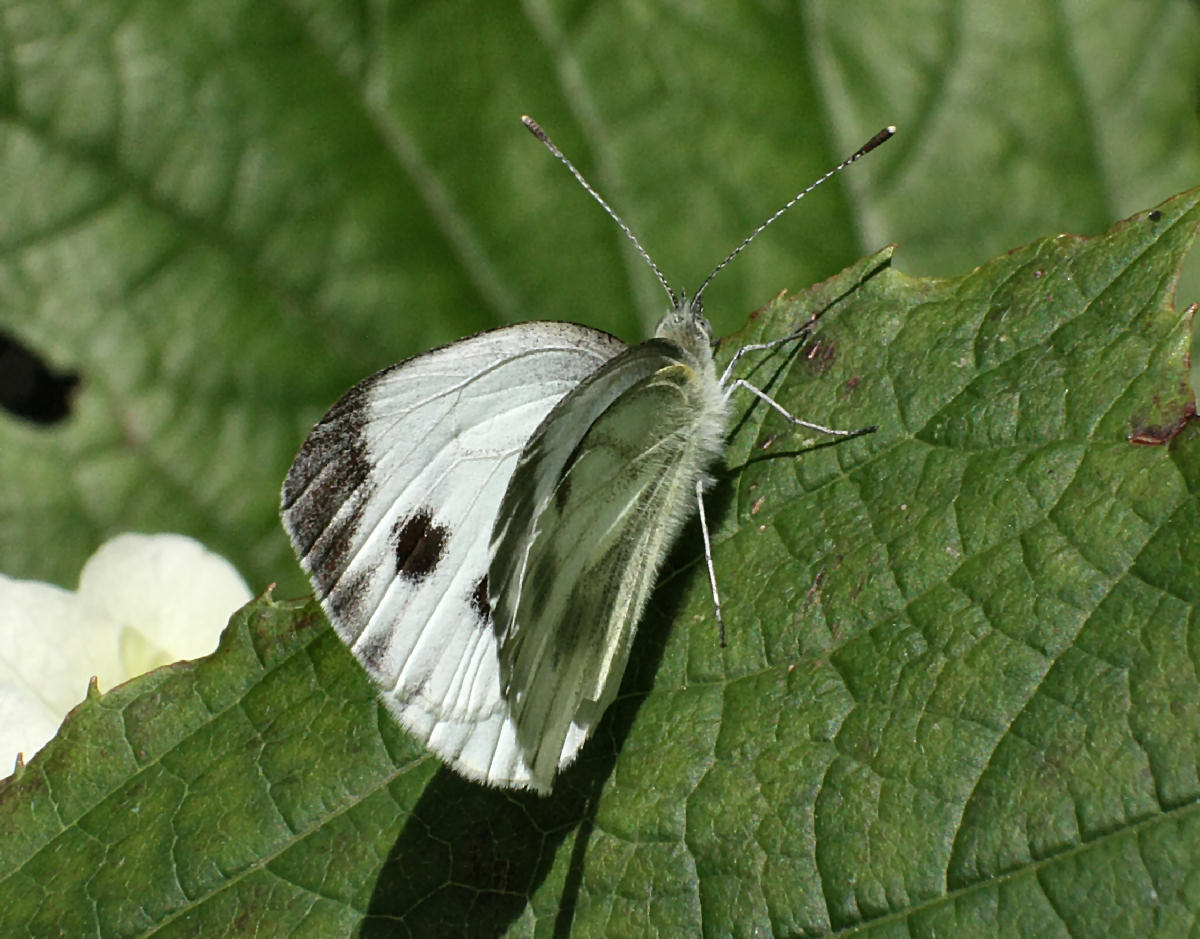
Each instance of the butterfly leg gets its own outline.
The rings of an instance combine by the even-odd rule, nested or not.
[[[801,419],[793,415],[766,393],[743,379],[737,379],[731,384],[726,392],[726,397],[730,396],[734,390],[740,387],[745,389],[763,401],[774,409],[790,422],[832,436],[851,437],[873,432],[878,428],[873,426],[854,430],[843,430],[828,427]]]
[[[744,355],[751,352],[769,350],[803,338],[811,329],[816,317],[814,316],[800,329],[786,336],[762,343],[749,344],[741,347],[735,352],[720,379],[720,384],[722,388],[728,387],[728,381],[735,367]]]
[[[714,565],[710,538],[703,498],[704,487],[703,480],[696,480],[696,496],[704,544],[705,557],[714,605],[715,613],[719,625],[720,643],[722,648],[726,647],[726,636]]]

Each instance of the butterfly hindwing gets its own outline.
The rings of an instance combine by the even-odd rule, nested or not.
[[[535,322],[490,331],[420,355],[376,374],[349,391],[313,430],[290,469],[283,491],[283,519],[292,542],[336,631],[382,691],[385,703],[400,722],[464,775],[510,785],[531,785],[500,688],[497,644],[491,622],[487,580],[490,536],[498,508],[526,441],[565,394],[627,347],[609,334],[574,324]]]
[[[614,358],[558,404],[527,445],[511,481],[497,520],[489,582],[499,648],[502,681],[520,742],[536,777],[551,781],[558,769],[570,761],[617,692],[635,629],[663,559],[695,505],[697,480],[723,449],[726,405],[708,359],[699,363],[673,343],[652,339]]]

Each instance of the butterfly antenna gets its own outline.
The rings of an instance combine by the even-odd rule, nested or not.
[[[525,115],[521,118],[525,125],[572,174],[587,192],[598,202],[634,245],[638,253],[653,271],[670,298],[672,306],[677,306],[679,302],[675,292],[667,282],[659,267],[649,255],[632,231],[622,219],[605,200],[589,183],[581,173],[553,142],[539,124],[531,117]]]
[[[805,196],[827,180],[859,159],[892,137],[897,131],[896,125],[890,125],[876,134],[855,152],[796,195],[747,236],[724,260],[720,262],[696,292],[695,301],[699,299],[710,282],[760,234],[771,224]]]

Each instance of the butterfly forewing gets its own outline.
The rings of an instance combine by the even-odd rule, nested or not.
[[[662,561],[695,503],[697,480],[722,450],[726,407],[709,360],[697,363],[672,343],[654,340],[630,349],[606,365],[556,406],[523,452],[498,515],[489,581],[500,654],[501,678],[519,740],[537,777],[552,780],[556,770],[570,761],[617,691],[637,624]]]
[[[497,644],[490,620],[487,585],[489,539],[500,503],[524,445],[557,402],[588,375],[628,347],[605,333],[572,324],[521,324],[481,334],[405,361],[372,377],[349,391],[313,430],[293,464],[284,485],[282,512],[286,529],[334,627],[383,692],[383,700],[398,719],[463,774],[507,785],[533,785],[500,691]]]

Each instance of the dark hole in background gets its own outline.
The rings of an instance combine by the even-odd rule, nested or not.
[[[57,373],[53,371],[31,350],[6,333],[0,331],[0,407],[13,415],[41,424],[52,424],[63,420],[69,416],[71,409],[71,394],[80,381],[78,374],[70,372]]]

